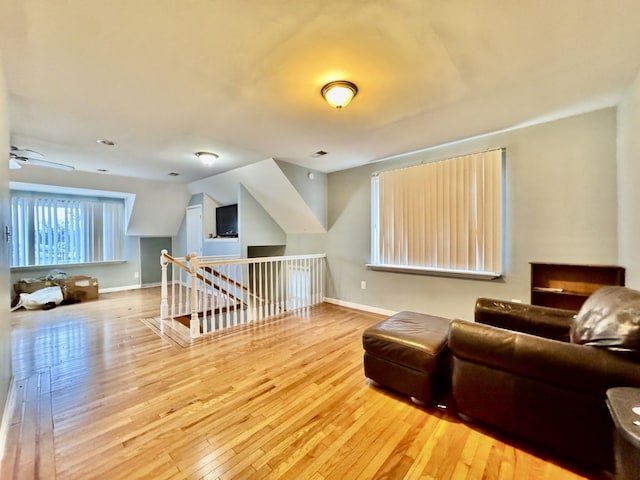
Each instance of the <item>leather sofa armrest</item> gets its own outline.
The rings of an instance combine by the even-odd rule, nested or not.
[[[577,312],[570,310],[538,306],[495,299],[485,298],[478,298],[475,305],[475,322],[480,323],[557,340],[569,341],[571,325],[573,318]]]
[[[449,335],[449,347],[454,360],[458,358],[470,362],[531,378],[561,387],[604,397],[606,390],[614,386],[640,386],[640,363],[598,347],[573,344],[461,320],[453,320],[450,326]]]

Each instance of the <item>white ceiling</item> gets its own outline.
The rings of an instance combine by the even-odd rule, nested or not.
[[[211,0],[0,0],[0,40],[7,86],[12,144],[42,152],[50,160],[75,165],[78,170],[93,171],[103,167],[113,174],[186,183],[271,157],[326,172],[493,131],[615,104],[640,68],[640,2],[636,0]],[[320,96],[321,85],[340,78],[355,82],[361,90],[351,105],[341,111],[331,109]],[[220,154],[217,168],[202,167],[193,153],[204,149]],[[118,144],[109,148],[95,143],[102,137]],[[316,159],[312,153],[321,149],[330,154]],[[182,173],[179,177],[167,177],[169,171]]]

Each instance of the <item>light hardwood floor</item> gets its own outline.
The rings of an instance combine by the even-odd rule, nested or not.
[[[364,328],[379,321],[382,317],[326,304],[189,343],[180,337],[161,338],[156,331],[160,289],[154,288],[102,295],[97,301],[59,307],[49,311],[20,311],[12,313],[15,402],[10,412],[9,434],[0,473],[1,479],[249,479],[276,478],[307,479],[541,479],[568,480],[597,477],[549,461],[490,432],[463,423],[449,410],[420,408],[401,396],[368,385],[363,377],[361,335]]]

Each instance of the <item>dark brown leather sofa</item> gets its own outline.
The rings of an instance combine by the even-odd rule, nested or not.
[[[541,447],[548,451],[609,472],[614,472],[613,432],[614,427],[605,402],[607,389],[616,386],[640,386],[640,361],[628,352],[624,354],[607,348],[571,343],[570,332],[575,312],[490,299],[479,298],[475,307],[475,323],[455,319],[450,326],[448,342],[452,358],[452,395],[459,413],[463,419],[481,423]]]

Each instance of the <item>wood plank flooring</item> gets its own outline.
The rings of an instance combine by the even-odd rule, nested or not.
[[[13,313],[14,397],[9,419],[9,433],[0,472],[1,479],[342,479],[539,479],[570,480],[599,477],[572,466],[556,463],[495,434],[461,422],[451,410],[419,408],[405,398],[367,384],[362,373],[361,331],[380,320],[380,316],[325,304],[194,341],[158,335],[159,288],[103,294],[97,301],[59,307],[49,311],[19,311]]]

